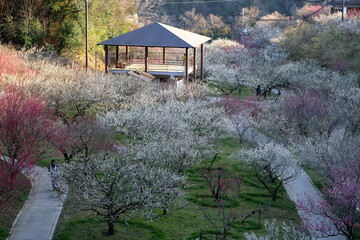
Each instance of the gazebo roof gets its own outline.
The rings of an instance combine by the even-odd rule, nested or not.
[[[156,47],[166,47],[187,48],[191,48],[196,47],[210,40],[211,38],[197,34],[161,23],[156,22],[138,29],[118,36],[102,42],[97,44],[100,45],[123,46]]]

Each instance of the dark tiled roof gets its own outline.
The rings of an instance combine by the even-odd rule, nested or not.
[[[212,38],[207,37],[187,31],[177,28],[163,24],[155,22],[138,29],[118,36],[102,42],[97,44],[100,45],[127,46],[138,46],[161,47],[168,47],[189,48],[196,47],[210,40]]]

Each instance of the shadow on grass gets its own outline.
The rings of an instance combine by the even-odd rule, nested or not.
[[[9,235],[9,233],[8,229],[7,229],[4,227],[0,226],[0,240],[6,240]]]
[[[196,204],[200,206],[215,208],[218,207],[213,198],[213,197],[207,194],[192,194],[191,196],[187,198],[187,200]],[[240,203],[236,200],[229,198],[226,197],[224,207],[227,208],[234,208],[239,207]]]

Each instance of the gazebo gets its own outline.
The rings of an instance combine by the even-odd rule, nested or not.
[[[104,45],[105,55],[105,73],[111,72],[114,73],[132,71],[142,71],[157,77],[168,77],[172,79],[176,77],[183,77],[187,85],[190,73],[196,80],[197,60],[196,50],[200,46],[200,79],[203,80],[204,52],[204,44],[211,39],[211,38],[160,23],[156,22],[146,26],[99,43],[97,45]],[[109,46],[115,46],[115,56],[112,62],[113,68],[109,67]],[[149,49],[156,49],[157,56],[162,55],[157,60],[149,53]],[[181,54],[177,53],[171,53],[175,49],[184,49]],[[119,54],[120,46],[124,52]]]

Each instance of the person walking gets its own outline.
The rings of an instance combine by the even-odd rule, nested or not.
[[[261,87],[259,84],[256,89],[256,95],[258,99],[259,101],[262,95],[262,92]]]
[[[59,189],[60,185],[60,169],[58,165],[55,160],[52,160],[50,166],[48,168],[48,172],[49,170],[52,186],[54,191]]]

